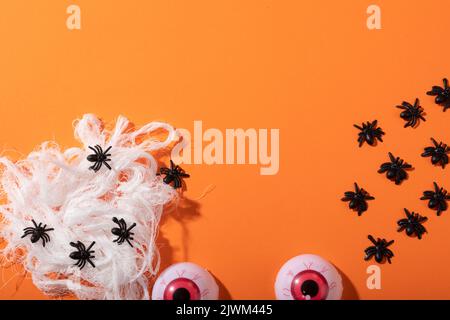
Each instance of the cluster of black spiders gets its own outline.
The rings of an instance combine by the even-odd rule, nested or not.
[[[92,242],[87,249],[83,242],[78,241],[68,243],[77,250],[70,253],[69,257],[74,260],[78,261],[74,264],[81,269],[83,269],[87,262],[95,268],[95,265],[92,260],[96,257],[92,255],[95,251],[90,249],[94,246],[95,242]],[[122,244],[126,241],[132,248],[133,246],[132,242],[134,233],[130,231],[137,225],[134,222],[129,228],[123,218],[119,219],[114,216],[112,220],[118,226],[111,229],[112,234],[117,237],[113,242],[117,242],[118,246]],[[55,230],[52,228],[47,228],[47,225],[42,226],[42,223],[37,224],[32,218],[33,227],[28,227],[23,230],[24,232],[22,238],[29,236],[32,243],[35,243],[41,240],[44,247],[50,240],[49,232]]]
[[[78,241],[68,243],[77,250],[70,253],[69,258],[78,261],[74,264],[82,270],[88,262],[95,269],[95,265],[92,260],[96,257],[93,256],[94,250],[91,250],[95,244],[95,240],[87,248],[83,242]],[[189,176],[180,166],[176,165],[170,159],[170,168],[161,167],[158,175],[164,175],[163,182],[171,186],[175,189],[180,189],[183,185],[183,178],[188,178]],[[89,169],[97,172],[104,166],[111,170],[113,170],[109,163],[111,160],[111,154],[109,152],[112,147],[108,147],[105,151],[98,145],[89,148],[95,153],[88,155],[87,160],[93,164]],[[137,225],[134,222],[129,228],[123,218],[119,219],[114,216],[112,220],[118,226],[111,229],[111,233],[118,238],[112,241],[120,245],[126,241],[133,248],[132,242],[134,233],[130,231]],[[21,238],[29,236],[32,243],[42,240],[43,248],[50,240],[49,232],[54,230],[54,228],[47,228],[46,224],[42,225],[42,223],[37,224],[32,218],[33,227],[28,227],[23,229],[24,233]]]
[[[408,178],[408,171],[413,169],[412,165],[388,152],[389,161],[381,164],[378,173],[385,174],[388,179],[394,182],[398,185]],[[409,236],[415,236],[420,240],[427,231],[423,224],[428,218],[404,208],[405,217],[397,221],[398,232],[404,232]],[[382,238],[374,238],[371,234],[368,237],[372,245],[365,249],[365,254],[364,259],[368,260],[374,257],[376,262],[381,263],[387,260],[389,264],[394,254],[389,247],[395,242],[392,240],[388,241]],[[360,125],[354,125],[359,131],[357,140],[360,148],[365,143],[373,147],[378,141],[383,142],[383,136],[385,133],[378,125],[378,120],[364,122]],[[347,191],[341,200],[349,203],[349,208],[357,212],[360,217],[368,208],[367,201],[376,199],[368,193],[369,192],[362,188],[355,182],[353,191]],[[450,200],[450,196],[444,188],[433,182],[434,190],[428,190],[423,192],[423,196],[419,199],[428,201],[428,207],[436,211],[438,216],[448,208],[447,200]],[[419,99],[416,99],[413,105],[405,101],[396,108],[402,109],[400,116],[405,122],[404,127],[416,128],[421,121],[426,121],[425,116],[424,109],[420,106]],[[444,170],[449,161],[448,155],[450,148],[443,142],[438,142],[433,138],[431,138],[432,146],[425,147],[421,157],[430,157],[433,165],[441,166]],[[433,86],[431,90],[427,92],[427,95],[435,96],[435,103],[442,106],[444,113],[450,106],[450,89],[447,79],[443,79],[443,87],[437,86]]]

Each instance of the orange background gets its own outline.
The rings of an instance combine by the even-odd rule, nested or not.
[[[450,73],[450,61],[447,56],[450,2],[445,0],[414,1],[375,1],[382,9],[382,30],[369,31],[366,27],[366,7],[374,1],[271,1],[267,0],[115,1],[10,0],[0,2],[0,145],[10,157],[27,154],[44,140],[55,139],[65,147],[74,145],[72,121],[87,112],[95,113],[110,122],[122,113],[137,124],[160,120],[192,130],[193,120],[202,120],[205,128],[279,128],[281,137],[280,172],[274,176],[259,176],[259,167],[247,165],[185,165],[191,175],[185,197],[196,200],[211,183],[217,188],[190,208],[181,209],[164,220],[159,239],[164,268],[174,262],[187,260],[208,267],[221,283],[222,298],[245,299],[272,299],[275,274],[286,260],[301,253],[316,253],[333,262],[345,276],[344,298],[379,299],[450,299],[449,246],[450,211],[438,217],[419,198],[423,190],[430,189],[434,180],[450,189],[449,170],[435,167],[419,155],[431,136],[450,143],[449,124],[450,110],[446,114],[424,93]],[[393,264],[382,265],[382,290],[369,290],[366,286],[366,269],[371,263],[362,260],[368,234],[395,240]],[[44,298],[27,278],[16,290],[19,277],[13,275],[21,268],[14,267],[1,271],[0,298]],[[388,150],[404,158],[416,168],[402,186],[396,186],[376,171],[386,159]],[[429,232],[421,241],[396,232],[396,221],[403,217],[403,206],[429,217],[425,225]],[[357,148],[356,131],[351,125],[376,118],[386,132],[385,141],[376,147]],[[360,218],[340,201],[344,191],[351,190],[355,180],[377,198]],[[419,96],[427,114],[427,121],[415,129],[405,129],[395,106],[405,99],[411,102]],[[81,7],[82,30],[69,31],[66,27],[66,7],[73,2]]]

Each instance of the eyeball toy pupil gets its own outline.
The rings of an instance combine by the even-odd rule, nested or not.
[[[169,283],[164,291],[164,300],[175,300],[179,301],[200,300],[201,296],[200,290],[196,283],[190,279],[184,278],[177,278]]]
[[[179,288],[175,290],[173,294],[173,300],[180,301],[189,301],[190,299],[190,294],[188,290],[184,288]]]
[[[315,297],[319,291],[319,288],[316,282],[312,280],[308,280],[302,283],[301,290],[304,296],[306,296]]]
[[[327,281],[319,272],[312,270],[306,270],[297,274],[292,281],[291,290],[292,295],[295,300],[325,300],[328,294],[329,288]]]

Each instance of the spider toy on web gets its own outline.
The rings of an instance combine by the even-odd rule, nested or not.
[[[29,235],[31,235],[30,239],[32,243],[35,243],[41,239],[42,239],[42,243],[45,248],[45,243],[50,241],[50,238],[47,232],[55,230],[52,228],[46,228],[47,225],[42,226],[42,223],[37,224],[32,218],[32,222],[34,225],[34,227],[28,227],[24,229],[23,228],[24,233],[22,237],[23,238]]]

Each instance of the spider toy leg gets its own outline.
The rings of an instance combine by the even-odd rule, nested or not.
[[[179,175],[184,178],[188,178],[191,176],[188,174],[183,172],[182,171]]]
[[[48,234],[45,233],[42,235],[43,239],[44,237],[47,242],[50,241],[50,238]]]
[[[385,249],[384,252],[383,252],[389,264],[391,264],[391,259],[394,255],[391,250],[387,249]]]
[[[95,256],[90,256],[92,257],[87,258],[87,262],[89,262],[94,269],[96,267],[94,263],[92,262],[90,258],[95,258]]]
[[[394,240],[392,240],[386,243],[385,241],[385,246],[386,248],[393,244],[394,242]]]
[[[77,247],[79,251],[86,251],[86,247],[85,246],[82,242],[78,241],[77,243]]]
[[[104,163],[99,161],[96,166],[95,172],[98,172],[101,168],[103,164]]]
[[[398,171],[396,175],[395,182],[396,185],[399,185],[405,178],[406,180],[406,176],[407,176],[405,171]]]
[[[368,261],[368,260],[372,259],[370,258],[376,254],[376,249],[372,247],[365,250],[365,252],[366,256],[365,254],[364,260]]]
[[[119,221],[119,225],[121,230],[124,231],[126,230],[126,223],[124,219],[122,217]]]
[[[25,232],[31,232],[32,233],[35,229],[36,228],[28,227],[22,230]]]
[[[134,223],[127,229],[127,233],[128,232],[133,229],[136,225],[136,223]],[[129,233],[132,234],[134,233]]]
[[[160,168],[160,172],[156,174],[158,175],[165,174],[169,174],[170,170],[170,169],[163,167],[164,168]]]
[[[357,140],[359,144],[359,146],[360,148],[363,144],[365,140],[363,136],[360,135],[358,138],[358,140]]]
[[[448,156],[445,154],[443,155],[442,156],[442,157],[440,161],[440,163],[443,169],[444,169],[447,164],[448,164],[449,160]]]
[[[91,252],[90,249],[94,246],[95,242],[96,241],[93,241],[90,246],[86,249],[85,249],[83,244],[83,251]],[[94,252],[93,250],[92,253]]]
[[[99,164],[99,162],[95,162],[94,165],[90,166],[89,169],[94,171],[95,172],[96,172],[100,169]]]
[[[34,231],[30,230],[32,231],[27,231],[23,234],[21,238],[24,238],[29,235],[33,234]]]
[[[98,151],[92,147],[91,146],[87,147],[92,150],[93,152],[94,150],[95,155],[98,155]]]
[[[177,189],[181,187],[182,185],[181,179],[177,176],[176,175],[173,179],[174,183],[173,187],[175,188],[173,189]]]
[[[109,159],[105,159],[107,160],[103,161],[103,164],[110,170],[112,170],[111,166],[106,162],[110,160]]]
[[[39,227],[38,226],[34,219],[31,220],[35,228]]]
[[[46,240],[48,239],[44,236],[46,235],[42,235],[41,240],[42,238],[43,247],[45,247],[46,242],[50,240]]]
[[[118,221],[117,217],[113,217],[112,220],[113,222],[119,225],[119,219]]]
[[[399,228],[396,230],[399,232],[403,231],[407,226],[408,221],[406,220],[408,219],[403,219],[399,221],[398,222]]]
[[[368,238],[375,246],[377,245],[377,241],[374,239],[372,235],[369,235]]]
[[[165,176],[167,177],[164,177],[163,181],[165,184],[169,184],[176,179],[175,178],[173,175],[169,174],[167,175]]]
[[[441,201],[443,202],[440,202],[438,206],[437,215],[440,216],[442,212],[442,211],[446,211],[448,206],[446,202],[445,201]]]
[[[367,202],[363,202],[359,203],[359,204],[357,208],[358,216],[361,216],[363,212],[367,211],[368,207],[368,206]]]

